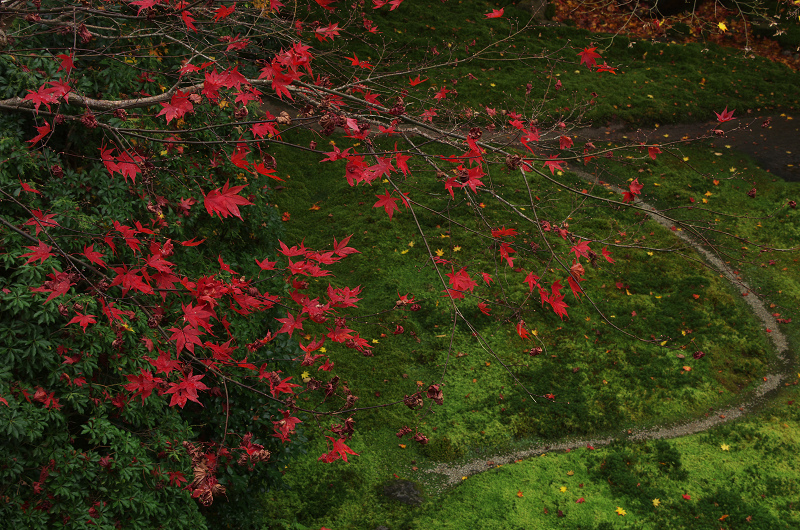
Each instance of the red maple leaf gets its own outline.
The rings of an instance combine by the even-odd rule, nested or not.
[[[422,79],[420,79],[420,75],[416,75],[418,76],[414,79],[409,78],[409,82],[412,87],[416,86],[428,80],[428,78]]]
[[[43,285],[37,288],[31,288],[31,291],[36,292],[48,292],[50,294],[44,303],[46,304],[53,299],[62,295],[66,294],[74,283],[70,281],[70,274],[64,272],[60,272],[53,269],[54,272],[48,275],[49,280],[45,281]]]
[[[562,160],[556,160],[558,155],[550,155],[550,160],[544,161],[544,166],[550,169],[552,175],[556,170],[561,171],[563,170],[562,164],[565,162]]]
[[[340,458],[346,462],[347,462],[347,454],[358,456],[358,453],[356,453],[344,443],[345,438],[340,438],[335,441],[333,437],[325,436],[333,442],[333,449],[328,453],[322,455],[318,460],[328,463],[332,462]]]
[[[45,125],[40,127],[35,127],[38,133],[33,139],[26,141],[31,144],[30,148],[41,140],[51,132],[51,127],[49,122],[45,122]]]
[[[361,253],[354,248],[346,246],[353,234],[344,238],[341,242],[337,242],[336,238],[334,238],[334,248],[333,252],[338,256],[343,257],[353,253]]]
[[[602,254],[606,260],[610,263],[615,263],[615,260],[610,257],[610,253],[605,246],[602,250]]]
[[[733,116],[735,111],[728,111],[726,106],[722,113],[715,113],[716,116],[719,123],[722,123],[733,120],[734,118]]]
[[[273,384],[272,378],[269,378],[270,389],[273,397],[277,397],[278,393],[284,393],[293,394],[294,392],[291,388],[302,386],[300,385],[287,382],[294,377],[290,376],[282,380],[277,384]]]
[[[564,301],[564,295],[560,294],[560,290],[562,287],[557,280],[552,286],[552,292],[551,296],[546,300],[552,307],[555,313],[560,316],[563,321],[563,316],[568,316],[567,313],[566,308],[569,307]]]
[[[60,54],[56,56],[60,59],[60,65],[56,72],[63,70],[68,73],[75,67],[74,62],[74,57],[66,54]]]
[[[69,321],[67,325],[77,323],[83,328],[83,332],[85,333],[86,327],[90,324],[96,324],[95,315],[89,314],[82,314],[76,311],[76,315]]]
[[[82,254],[92,263],[98,265],[104,268],[108,265],[103,261],[103,254],[94,250],[93,245],[85,246]]]
[[[163,108],[157,116],[165,115],[168,123],[174,118],[182,118],[187,112],[191,112],[193,109],[193,105],[189,99],[189,93],[178,90],[175,94],[173,94],[169,103],[163,102],[161,104]]]
[[[172,332],[170,340],[176,342],[176,353],[179,355],[181,351],[185,348],[192,353],[194,353],[194,345],[202,346],[203,344],[199,337],[202,332],[196,328],[187,325],[182,329],[174,327],[168,329]]]
[[[36,235],[38,235],[44,228],[60,226],[58,222],[53,220],[56,214],[49,213],[45,214],[40,209],[32,209],[31,212],[34,216],[24,223],[24,226],[34,226]]]
[[[274,429],[277,434],[272,435],[279,438],[284,442],[289,441],[288,436],[295,431],[295,425],[302,422],[298,418],[292,416],[289,410],[284,411],[280,411],[284,417],[278,421],[273,421]]]
[[[159,384],[164,383],[164,379],[153,377],[152,373],[143,369],[140,369],[140,375],[135,375],[131,374],[126,376],[130,382],[123,387],[130,392],[134,392],[132,398],[134,398],[138,395],[141,396],[142,402],[151,395],[153,389],[157,388]]]
[[[533,292],[532,291],[534,287],[539,285],[538,283],[539,277],[532,272],[529,272],[525,279],[524,278],[523,283],[527,283],[529,287],[529,292]]]
[[[596,47],[587,47],[578,54],[581,58],[580,64],[586,64],[588,68],[592,68],[596,63],[596,59],[601,58],[600,54],[596,53]]]
[[[300,317],[296,319],[289,311],[286,318],[275,318],[284,325],[276,333],[288,333],[290,338],[294,330],[303,330],[303,322],[307,319],[304,317]]]
[[[638,176],[629,186],[629,192],[624,192],[623,197],[623,202],[627,203],[632,201],[635,197],[635,196],[639,195],[643,185],[638,182]]]
[[[486,304],[482,302],[481,301],[478,305],[479,310],[486,315],[490,315],[491,308]]]
[[[159,356],[156,360],[145,356],[146,360],[157,369],[156,373],[162,372],[166,375],[168,375],[174,370],[180,369],[180,361],[176,360],[171,360],[170,354],[159,349]]]
[[[500,8],[502,9],[496,9],[486,14],[485,15],[486,18],[500,18],[503,16],[504,12],[504,8]]]
[[[208,212],[212,217],[216,212],[221,219],[231,215],[243,220],[239,211],[238,206],[250,205],[254,204],[237,193],[247,186],[245,185],[230,187],[227,180],[224,186],[211,191],[204,197],[204,203]]]
[[[204,383],[200,382],[204,375],[193,375],[190,371],[183,381],[171,384],[169,389],[164,392],[174,394],[169,405],[171,407],[177,404],[183,409],[188,399],[202,405],[199,401],[197,392],[200,390],[207,390],[208,388]]]
[[[197,33],[197,29],[193,23],[195,20],[191,15],[188,10],[184,10],[181,14],[182,19],[188,28]]]
[[[376,194],[379,200],[374,204],[373,208],[384,207],[386,212],[391,220],[394,211],[400,209],[395,202],[400,199],[391,196],[391,193],[385,188],[385,195],[380,195]]]
[[[573,144],[573,139],[568,136],[563,135],[559,137],[560,150],[561,149],[562,150],[570,148]]]
[[[662,152],[658,146],[652,146],[648,148],[648,153],[652,160],[656,160],[656,156]]]
[[[142,272],[141,269],[136,269],[128,270],[126,264],[122,267],[117,267],[112,269],[118,274],[114,278],[110,286],[121,284],[123,297],[127,294],[130,289],[142,292],[146,294],[153,294],[154,292],[152,288],[149,284],[144,282],[142,277],[136,274]]]
[[[234,12],[236,5],[235,2],[231,7],[220,6],[215,12],[214,21],[218,21],[227,17]]]
[[[529,333],[525,328],[525,324],[523,320],[521,320],[517,323],[516,328],[516,330],[521,339],[526,339],[529,337]]]
[[[577,260],[581,255],[588,258],[591,251],[588,241],[582,240],[576,246],[571,247],[570,251],[574,253]]]
[[[51,110],[50,103],[56,103],[57,99],[52,88],[45,88],[44,84],[36,91],[28,89],[29,94],[25,96],[24,100],[29,100],[33,102],[37,114],[41,104],[44,103],[49,111]]]
[[[41,260],[43,264],[45,260],[53,255],[51,252],[53,247],[46,244],[40,240],[37,246],[32,246],[24,247],[32,251],[22,255],[19,257],[26,257],[30,256],[25,264],[28,264],[37,260]]]

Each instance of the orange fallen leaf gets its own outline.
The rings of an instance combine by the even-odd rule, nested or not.
[[[692,369],[692,367],[688,366],[684,366],[681,368],[687,372],[691,371]]]
[[[517,497],[522,498],[523,496],[523,494],[521,490],[520,489],[517,493]]]
[[[694,294],[692,295],[694,299],[699,299],[700,297],[700,295]]]
[[[723,521],[728,517],[730,516],[727,514],[724,515],[722,515],[719,519],[719,521]]]

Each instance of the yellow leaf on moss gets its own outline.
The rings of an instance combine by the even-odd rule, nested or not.
[[[652,503],[654,507],[658,507],[661,503],[660,499],[656,498],[652,500]]]
[[[625,516],[627,512],[623,509],[621,507],[617,507],[616,510],[615,510],[617,514],[621,516]]]

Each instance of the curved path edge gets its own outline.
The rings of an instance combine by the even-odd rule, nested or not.
[[[444,486],[451,486],[460,483],[463,479],[501,465],[550,452],[591,446],[603,446],[618,440],[631,440],[638,441],[674,438],[702,432],[716,426],[751,414],[768,402],[783,382],[793,375],[792,366],[788,354],[788,340],[780,330],[778,323],[761,300],[753,294],[747,282],[739,278],[729,266],[683,231],[673,233],[689,245],[728,280],[740,293],[756,317],[769,332],[777,364],[758,387],[741,395],[734,404],[715,411],[713,415],[678,422],[666,427],[632,429],[602,438],[591,438],[538,444],[525,449],[497,455],[483,457],[459,464],[440,464],[424,471],[428,473],[446,476]],[[636,199],[637,205],[647,210],[650,218],[666,228],[671,228],[672,223],[660,215],[652,205]],[[571,168],[571,172],[584,179],[599,184],[595,177],[582,171]],[[602,182],[605,188],[622,194],[621,188]]]

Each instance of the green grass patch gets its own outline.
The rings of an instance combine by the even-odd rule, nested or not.
[[[584,436],[680,419],[729,403],[760,380],[772,359],[764,331],[743,306],[739,296],[714,272],[686,258],[694,255],[667,231],[634,211],[590,205],[569,220],[571,231],[608,232],[605,241],[618,263],[587,267],[587,291],[608,320],[624,331],[651,341],[646,343],[614,330],[600,319],[592,306],[568,296],[569,320],[564,322],[529,295],[523,280],[528,270],[536,270],[548,283],[562,276],[544,253],[523,244],[539,240],[508,206],[488,200],[483,206],[466,204],[463,191],[452,200],[432,170],[414,166],[404,185],[413,200],[423,200],[429,209],[415,207],[416,220],[403,208],[390,221],[383,210],[371,207],[389,183],[350,188],[344,177],[344,162],[319,164],[318,157],[288,157],[278,145],[269,150],[280,161],[279,175],[288,178],[276,196],[278,209],[291,213],[286,226],[288,245],[303,239],[309,248],[329,248],[333,240],[353,234],[349,244],[363,253],[351,256],[335,269],[336,277],[312,280],[312,288],[362,285],[359,316],[347,322],[373,345],[374,358],[336,344],[326,345],[336,371],[359,396],[359,407],[396,401],[432,383],[443,382],[445,404],[416,413],[401,405],[356,415],[356,434],[350,446],[362,455],[343,466],[321,466],[315,458],[326,450],[324,435],[309,427],[308,456],[290,465],[285,477],[291,490],[274,490],[266,495],[265,517],[277,527],[299,528],[321,524],[338,528],[363,528],[393,520],[402,528],[418,526],[417,514],[380,496],[382,485],[394,475],[422,480],[410,470],[428,468],[439,462],[473,458],[565,436]],[[453,313],[425,246],[474,275],[486,270],[496,279],[492,287],[480,286],[458,306],[484,341],[481,345],[460,319],[453,327]],[[545,181],[529,175],[540,219],[566,220],[575,205]],[[475,234],[502,225],[519,229],[522,239],[516,246],[527,268],[515,272],[498,259],[496,244]],[[521,212],[529,211],[529,198],[516,174],[494,166],[488,179]],[[393,435],[403,424],[415,427],[431,439],[426,446]],[[520,317],[538,334],[534,342],[522,342],[513,329]],[[412,293],[421,310],[394,309],[398,294]],[[682,176],[662,180],[660,173],[651,177],[669,192],[667,181],[688,178],[684,164],[669,168]],[[548,239],[558,253],[567,251],[569,245],[556,237]],[[537,509],[519,516],[520,526],[527,528]],[[537,344],[545,348],[542,354],[531,358],[526,351]],[[634,243],[662,251],[614,248]],[[672,160],[663,155],[647,167],[646,171]],[[476,306],[481,300],[493,308],[489,317]],[[713,157],[708,164],[729,164],[729,158]],[[698,349],[707,354],[699,360],[691,357]],[[533,399],[520,389],[520,382],[535,395]],[[693,151],[684,151],[691,161],[700,156]],[[619,172],[614,177],[625,183],[627,174]],[[351,144],[337,137],[340,148]],[[554,401],[538,396],[555,393]],[[404,333],[392,334],[401,325]]]
[[[619,35],[598,49],[603,61],[619,69],[617,74],[592,72],[580,63],[577,52],[599,41],[592,33],[567,26],[529,27],[521,31],[529,16],[507,5],[505,19],[485,19],[484,14],[497,7],[487,2],[448,3],[446,9],[437,2],[405,3],[396,11],[378,10],[371,14],[382,33],[359,42],[356,35],[347,47],[377,66],[375,73],[408,69],[418,71],[428,82],[412,88],[406,76],[382,79],[384,97],[391,98],[401,87],[410,89],[406,102],[410,115],[420,115],[426,104],[419,98],[430,97],[443,86],[458,92],[441,101],[450,112],[439,112],[438,123],[465,117],[469,109],[482,113],[481,122],[486,122],[485,107],[518,112],[547,124],[563,121],[588,121],[598,124],[619,120],[640,125],[703,121],[713,119],[712,110],[720,111],[725,107],[740,110],[792,110],[800,106],[797,94],[783,87],[800,85],[800,73],[763,58],[746,58],[737,50],[704,43],[634,41]],[[442,62],[448,62],[449,66],[426,69]],[[554,86],[559,79],[564,86],[558,91]]]

